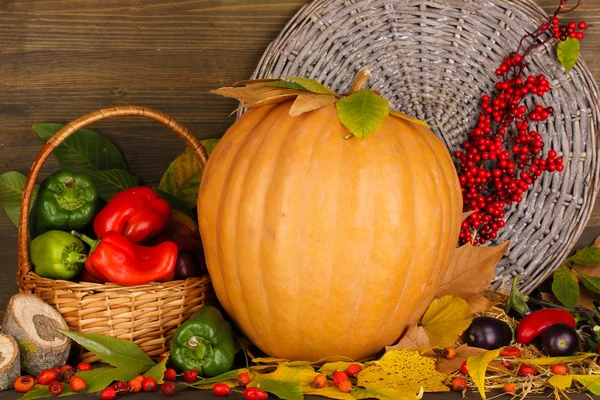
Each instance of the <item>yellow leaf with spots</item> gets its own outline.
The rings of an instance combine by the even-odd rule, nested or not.
[[[500,353],[500,348],[495,350],[487,351],[477,356],[472,357],[468,358],[466,366],[470,376],[476,385],[479,391],[482,398],[484,399],[486,398],[485,391],[485,376],[488,364],[493,360],[498,357]]]
[[[378,389],[385,388],[397,390],[404,393],[410,393],[415,394],[419,392],[421,387],[427,392],[442,392],[449,391],[449,388],[443,384],[448,375],[436,371],[435,362],[434,358],[422,356],[418,351],[411,351],[406,349],[389,351],[380,359],[371,365],[367,367],[357,375],[357,386],[361,386],[368,389]]]
[[[421,324],[430,340],[432,346],[447,347],[453,345],[456,340],[469,326],[473,318],[473,314],[469,306],[465,300],[459,297],[451,295],[447,295],[433,300],[422,319]]]

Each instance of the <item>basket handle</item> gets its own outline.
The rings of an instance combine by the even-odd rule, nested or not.
[[[170,129],[176,135],[185,141],[187,145],[191,147],[203,168],[207,161],[207,154],[204,148],[196,138],[182,125],[169,116],[157,110],[141,106],[118,106],[110,108],[104,108],[85,115],[67,124],[57,132],[45,143],[33,162],[24,187],[20,208],[17,257],[18,257],[17,281],[21,291],[26,290],[22,279],[31,270],[31,266],[28,252],[29,232],[28,228],[29,222],[29,210],[35,182],[42,166],[52,151],[78,130],[94,122],[114,117],[141,116],[154,120]]]

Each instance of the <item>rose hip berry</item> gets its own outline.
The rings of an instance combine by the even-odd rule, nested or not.
[[[100,396],[102,400],[112,400],[116,397],[116,393],[113,387],[109,386],[101,391]]]
[[[64,375],[63,371],[59,368],[52,368],[51,370],[55,372],[56,373],[57,381],[63,381],[64,379]]]
[[[520,358],[522,357],[522,353],[520,349],[516,347],[510,346],[508,346],[503,348],[500,354],[501,357],[513,357]]]
[[[212,388],[212,392],[217,396],[222,397],[226,396],[230,393],[231,389],[230,388],[227,384],[221,383],[216,383]]]
[[[133,393],[137,393],[141,391],[142,389],[142,383],[144,379],[143,375],[138,375],[133,379],[128,382],[128,383],[130,387],[130,392]]]
[[[457,392],[461,392],[465,390],[467,386],[467,383],[464,377],[457,377],[455,378],[454,378],[451,385],[452,385],[452,390]]]
[[[197,379],[198,375],[198,371],[196,370],[188,370],[183,373],[183,379],[187,382],[195,382]]]
[[[503,386],[502,391],[505,393],[512,393],[512,394],[516,393],[517,389],[517,385],[513,383],[508,383]]]
[[[250,378],[248,373],[243,372],[238,375],[237,380],[239,386],[245,386],[250,382]]]
[[[354,363],[355,364],[351,364],[346,368],[345,372],[349,377],[353,377],[355,376],[362,371],[362,367],[358,364]]]
[[[142,387],[144,391],[148,392],[152,392],[156,390],[157,386],[157,384],[154,378],[150,377],[145,377],[142,382]]]
[[[75,392],[83,392],[87,389],[87,384],[85,380],[81,377],[77,376],[72,376],[69,380],[69,385],[71,389]]]
[[[51,382],[59,380],[56,371],[48,369],[40,372],[36,378],[38,383],[42,385],[49,385]]]
[[[327,379],[325,375],[323,374],[319,374],[315,376],[313,380],[313,386],[316,388],[323,388],[327,386]]]
[[[70,382],[71,377],[75,375],[76,373],[75,369],[72,366],[68,365],[64,365],[60,367],[60,369],[63,373],[64,380],[68,382],[69,380]]]
[[[533,376],[538,374],[537,370],[531,366],[523,364],[523,365],[520,366],[518,372],[516,373],[520,376]]]
[[[59,396],[63,391],[63,386],[61,382],[57,381],[54,381],[50,383],[48,387],[49,392],[54,396]]]
[[[120,381],[118,381],[112,385],[117,395],[118,396],[122,396],[130,394],[131,388],[128,382]]]
[[[558,364],[552,365],[551,372],[555,375],[567,375],[568,373],[568,368],[564,365]]]
[[[455,357],[456,355],[456,349],[453,347],[447,347],[443,349],[441,356],[446,359],[451,359]]]
[[[243,392],[243,395],[246,400],[264,400],[268,398],[268,394],[262,390],[258,388],[254,387],[248,387],[250,388],[246,388]]]
[[[80,362],[77,366],[77,371],[88,371],[93,369],[93,367],[90,363],[86,362]]]
[[[345,380],[345,381],[340,382],[338,388],[340,391],[346,393],[350,393],[352,389],[352,384],[349,380]]]
[[[174,384],[170,382],[166,382],[162,385],[161,389],[161,393],[166,397],[170,397],[174,396],[176,392],[176,388]]]
[[[348,379],[348,375],[345,373],[341,371],[335,371],[334,373],[333,371],[332,377],[334,386],[339,387],[339,384],[344,381],[347,381]]]
[[[13,386],[15,390],[21,393],[25,393],[33,389],[35,382],[34,378],[31,376],[27,375],[25,376],[21,376],[17,378],[14,382]]]
[[[466,366],[467,362],[465,359],[461,365],[460,370],[463,375],[468,375],[468,371]]]
[[[163,379],[166,381],[171,381],[171,382],[176,380],[176,371],[172,368],[167,368],[164,373]]]

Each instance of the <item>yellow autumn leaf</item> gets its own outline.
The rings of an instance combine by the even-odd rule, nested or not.
[[[248,387],[257,387],[280,398],[288,400],[301,400],[304,398],[302,393],[301,382],[298,376],[298,371],[293,368],[289,368],[284,364],[280,364],[275,371],[267,374],[256,374],[247,386]]]
[[[424,126],[429,127],[429,124],[426,122],[417,118],[413,117],[410,116],[401,112],[393,110],[388,111],[390,114],[405,120]]]
[[[290,361],[291,360],[286,359],[270,357],[260,357],[258,358],[254,358],[250,361],[255,364],[256,364],[277,365],[286,363]]]
[[[357,376],[357,386],[361,386],[368,389],[374,389],[387,388],[396,390],[406,393],[418,393],[421,387],[427,392],[442,392],[449,391],[449,388],[443,384],[448,375],[437,372],[435,366],[435,359],[423,356],[417,351],[404,350],[393,350],[388,352],[377,361],[362,370]]]
[[[472,357],[468,358],[466,366],[469,373],[473,381],[476,385],[483,400],[486,398],[485,391],[485,376],[488,364],[493,360],[498,357],[500,353],[500,348],[495,350],[487,351],[477,356]]]
[[[344,400],[353,400],[354,398],[351,394],[342,392],[329,381],[327,381],[327,386],[322,388],[314,388],[313,383],[314,377],[320,373],[306,370],[303,370],[298,372],[298,377],[301,383],[302,393],[308,395],[317,395],[335,399]]]
[[[359,388],[355,388],[352,392],[353,398],[358,399],[368,399],[391,400],[418,400],[422,399],[424,392],[423,388],[421,387],[418,392],[405,392],[393,389],[387,388],[367,389]]]
[[[554,375],[548,379],[548,383],[552,385],[555,388],[559,389],[563,389],[563,390],[568,388],[572,385],[573,377],[569,375]]]
[[[430,340],[432,346],[447,347],[453,345],[456,340],[469,326],[474,315],[465,300],[456,296],[448,295],[433,300],[422,319],[421,324]]]
[[[562,364],[575,362],[583,360],[587,358],[594,357],[598,355],[594,353],[585,353],[580,355],[557,357],[545,357],[526,359],[517,359],[513,360],[513,362],[530,364],[531,365],[546,366],[558,364]]]
[[[572,375],[571,377],[582,385],[590,392],[595,395],[600,395],[600,375]]]
[[[353,364],[357,364],[361,366],[361,368],[364,368],[364,364],[360,363],[351,362],[343,361],[338,361],[336,362],[326,363],[319,368],[319,372],[324,374],[327,375],[331,375],[333,372],[338,371],[345,371],[348,367],[349,365]]]

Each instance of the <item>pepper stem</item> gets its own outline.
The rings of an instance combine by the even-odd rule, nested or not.
[[[371,71],[368,69],[363,69],[358,72],[358,73],[354,79],[349,90],[347,94],[350,95],[363,89],[366,85],[368,81],[368,80],[372,75]]]
[[[100,240],[95,240],[86,235],[73,230],[72,232],[71,230],[71,234],[78,238],[91,247],[91,251],[89,252],[93,252],[97,245],[99,244]]]
[[[68,210],[75,210],[82,206],[86,202],[84,194],[82,189],[78,186],[75,178],[71,176],[67,176],[64,180],[62,189],[56,194],[56,200],[61,207]]]
[[[73,251],[74,252],[69,252],[66,257],[66,262],[67,262],[72,265],[73,264],[77,264],[84,263],[88,257],[84,254],[80,253]]]

